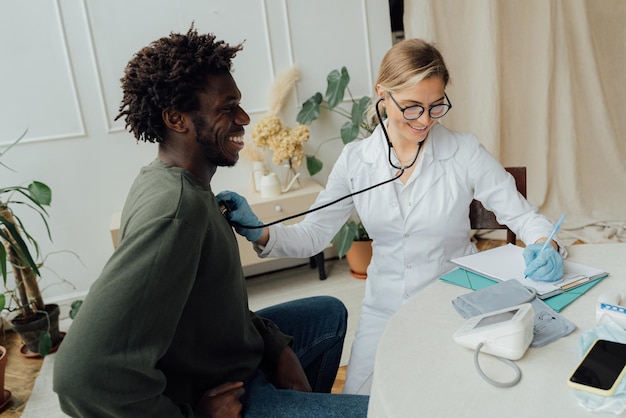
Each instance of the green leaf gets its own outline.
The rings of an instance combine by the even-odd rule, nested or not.
[[[297,122],[304,125],[309,125],[315,120],[319,117],[320,111],[320,105],[323,99],[322,94],[318,92],[310,98],[305,102],[303,104],[302,108],[298,114],[296,118]]]
[[[332,242],[337,245],[338,255],[339,259],[343,258],[350,248],[354,240],[357,235],[358,230],[357,226],[355,222],[348,222],[342,226],[338,232],[333,239]]]
[[[5,248],[3,244],[1,242],[0,245],[0,273],[2,276],[3,282],[6,287],[7,271],[7,253]]]
[[[83,302],[82,300],[77,300],[73,302],[72,301],[71,308],[69,315],[71,319],[74,319],[78,313]]]
[[[31,268],[36,275],[39,275],[39,271],[36,263],[32,257],[28,248],[26,244],[21,237],[13,223],[9,221],[4,217],[0,216],[0,223],[4,224],[6,228],[15,242],[16,245],[13,245],[12,241],[8,239],[8,237],[4,232],[0,231],[0,236],[5,239],[10,243],[11,247],[15,249],[17,255],[22,261],[26,263],[26,267]]]
[[[49,215],[43,205],[49,205],[51,200],[51,192],[48,186],[39,182],[32,182],[28,188],[17,186],[4,188],[0,189],[0,194],[10,192],[15,192],[20,194],[26,198],[36,206],[32,206],[26,202],[14,199],[4,202],[4,206],[8,206],[10,204],[24,204],[28,206],[39,214],[46,228],[49,237],[52,241],[50,230],[46,218]],[[15,218],[19,222],[23,232],[33,244],[37,244],[28,233],[17,216],[18,215],[13,214]]]
[[[0,310],[1,312],[4,308],[6,304],[6,298],[4,293],[0,294]]]
[[[358,137],[360,130],[359,125],[356,125],[351,122],[347,122],[341,126],[341,131],[340,129],[342,141],[344,145],[349,143]]]
[[[314,156],[307,155],[306,157],[307,169],[310,175],[312,176],[316,174],[321,171],[323,165],[322,161],[321,161]]]
[[[360,126],[365,120],[365,114],[369,105],[371,100],[367,97],[363,97],[357,102],[353,103],[351,114],[353,124]]]
[[[327,77],[327,88],[325,98],[329,109],[332,110],[343,101],[346,89],[350,79],[348,72],[346,67],[342,67],[340,73],[338,70],[334,70],[329,73]]]
[[[31,199],[30,192],[26,187],[18,186],[10,186],[8,187],[0,188],[0,193],[2,194],[10,192],[17,192]],[[5,201],[5,206],[9,205],[7,204],[14,201],[10,200],[6,202]]]
[[[38,348],[38,352],[41,357],[45,357],[50,351],[52,347],[52,342],[50,333],[47,331],[43,331],[40,335]]]
[[[34,201],[43,207],[44,205],[49,206],[51,203],[51,190],[46,184],[36,181],[34,181],[28,185],[28,188]]]
[[[28,128],[12,143],[2,152],[0,152],[0,157],[1,157],[5,154],[23,138],[24,138],[27,132],[28,132]],[[0,164],[3,166],[7,168],[9,168],[7,166],[1,163]]]
[[[361,241],[365,241],[370,240],[370,238],[364,226],[360,221],[357,226],[358,230],[357,232],[357,236],[356,240]]]

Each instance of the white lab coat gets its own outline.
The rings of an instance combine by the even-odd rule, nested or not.
[[[437,123],[431,129],[416,167],[409,182],[414,181],[411,197],[401,212],[394,184],[387,184],[343,200],[327,208],[310,214],[300,223],[288,226],[278,225],[270,227],[270,238],[264,249],[257,248],[261,257],[309,257],[322,251],[346,220],[356,211],[373,241],[373,256],[369,268],[359,327],[352,350],[344,392],[368,392],[366,382],[373,369],[375,349],[386,322],[409,298],[452,268],[448,259],[477,252],[470,240],[469,206],[474,197],[495,214],[499,222],[508,226],[524,243],[534,243],[537,239],[550,235],[553,225],[517,192],[514,179],[492,155],[482,146],[474,135],[452,131]],[[391,178],[397,170],[389,165],[387,144],[380,125],[369,138],[346,145],[332,170],[325,189],[319,195],[313,207],[317,207]]]

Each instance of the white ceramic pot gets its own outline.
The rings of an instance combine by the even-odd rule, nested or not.
[[[262,198],[268,198],[277,197],[281,195],[281,185],[277,175],[272,172],[268,174],[263,176],[260,181],[260,190]]]

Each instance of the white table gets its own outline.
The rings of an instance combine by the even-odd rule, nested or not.
[[[522,372],[522,381],[512,388],[497,388],[484,381],[475,370],[473,362],[473,351],[456,344],[451,336],[464,320],[451,305],[451,300],[470,290],[438,281],[413,298],[391,319],[380,342],[376,359],[368,417],[574,417],[595,415],[577,404],[566,383],[567,378],[579,360],[579,337],[582,331],[595,327],[595,304],[600,294],[608,290],[626,291],[626,244],[587,244],[568,247],[569,260],[593,266],[609,272],[609,276],[561,311],[562,315],[577,325],[577,329],[571,334],[541,348],[530,348],[522,358],[516,362]],[[480,361],[486,373],[495,380],[508,381],[513,375],[513,371],[489,355],[481,354]]]

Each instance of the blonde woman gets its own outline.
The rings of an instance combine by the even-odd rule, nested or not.
[[[323,250],[355,209],[373,241],[373,256],[370,264],[359,324],[351,352],[344,393],[369,394],[377,344],[388,320],[409,299],[452,268],[448,260],[478,251],[470,239],[469,207],[473,198],[479,200],[527,244],[525,257],[528,277],[541,280],[557,280],[563,273],[562,257],[556,240],[542,252],[538,251],[553,229],[551,222],[517,192],[514,180],[473,134],[451,131],[438,122],[453,107],[446,93],[449,76],[443,57],[433,45],[418,39],[408,39],[395,44],[384,57],[375,86],[376,99],[370,113],[378,115],[380,123],[370,137],[347,145],[333,168],[324,191],[320,193],[314,207],[318,207],[350,195],[345,199],[308,215],[302,222],[291,226],[275,225],[262,230],[246,229],[240,225],[258,225],[258,220],[242,198],[229,192],[221,195],[231,209],[230,220],[238,223],[238,232],[256,232],[253,241],[261,257],[308,257]],[[360,194],[372,185],[379,186]]]

